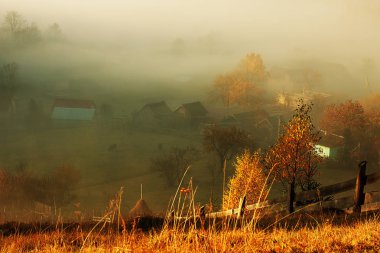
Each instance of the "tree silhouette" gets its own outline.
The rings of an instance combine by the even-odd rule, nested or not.
[[[3,28],[4,30],[12,33],[15,34],[23,30],[27,27],[27,22],[18,12],[14,11],[9,11],[11,12],[7,12],[4,18],[3,24]]]
[[[340,104],[333,104],[328,106],[323,113],[320,122],[320,128],[328,132],[336,134],[343,135],[347,128],[353,136],[358,137],[360,136],[368,125],[368,119],[365,114],[363,106],[357,101],[349,100]]]
[[[234,104],[243,105],[243,106],[256,105],[260,103],[263,90],[262,85],[266,82],[268,75],[263,62],[261,56],[257,54],[252,53],[247,55],[240,62],[234,70],[228,73],[219,75],[215,79],[211,95],[214,99],[222,101],[223,104],[228,107]]]
[[[239,129],[235,126],[226,127],[222,127],[217,125],[208,125],[203,130],[203,146],[206,152],[213,152],[217,155],[219,162],[219,168],[222,169],[224,161],[230,161],[234,156],[245,148],[251,145],[252,143],[251,139],[247,133]]]
[[[166,179],[168,186],[174,186],[178,182],[179,182],[184,172],[191,164],[198,155],[198,150],[191,146],[188,146],[184,148],[174,147],[168,152],[163,151],[157,156],[151,160],[151,170],[157,172],[157,171]]]

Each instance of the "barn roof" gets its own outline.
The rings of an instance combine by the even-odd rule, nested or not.
[[[91,109],[95,108],[95,105],[93,101],[91,100],[70,99],[59,98],[55,99],[53,107],[73,108],[84,108]]]
[[[239,121],[251,121],[255,123],[258,123],[262,121],[263,120],[268,119],[269,116],[265,111],[261,110],[254,110],[250,111],[241,113],[234,114],[234,117]]]
[[[340,147],[344,145],[344,138],[345,137],[334,134],[329,133],[325,133],[322,137],[318,144],[323,146],[330,147]]]
[[[154,114],[170,114],[171,112],[170,108],[168,106],[165,101],[160,101],[162,102],[150,103],[143,106],[142,110],[149,108]]]
[[[199,102],[194,102],[190,103],[182,104],[177,110],[181,108],[181,107],[185,109],[187,112],[193,116],[205,116],[208,112],[204,106]]]

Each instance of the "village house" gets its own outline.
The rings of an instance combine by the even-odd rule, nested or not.
[[[187,124],[191,126],[197,126],[201,123],[207,122],[208,118],[208,112],[206,108],[199,102],[191,102],[193,103],[189,103],[183,104],[176,109],[175,112],[176,115]]]
[[[298,104],[301,99],[306,103],[323,103],[327,101],[327,99],[331,97],[331,95],[329,94],[315,91],[307,90],[303,90],[302,92],[298,93],[287,94],[282,92],[277,95],[277,103],[280,105],[293,109],[297,108]]]
[[[244,130],[249,133],[259,142],[263,145],[270,144],[278,137],[281,131],[282,126],[286,120],[287,121],[290,116],[288,111],[273,105],[264,105],[261,109],[257,109],[249,111],[234,114],[226,117],[220,121],[220,125],[225,126],[229,126],[233,125]]]
[[[51,119],[55,120],[76,121],[91,121],[95,118],[96,107],[93,101],[89,100],[69,99],[57,98],[54,102],[53,108],[51,114]]]
[[[338,159],[339,155],[339,153],[343,150],[344,144],[344,137],[339,135],[334,134],[325,132],[326,131],[322,131],[323,134],[321,139],[317,145],[315,147],[317,154],[324,158],[337,159]]]
[[[162,102],[150,103],[145,105],[137,112],[132,115],[133,124],[136,126],[151,127],[168,127],[171,123],[173,117],[173,113],[168,106],[165,101],[160,101]]]

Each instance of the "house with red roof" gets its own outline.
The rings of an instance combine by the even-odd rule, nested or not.
[[[93,101],[91,100],[71,99],[57,98],[54,102],[51,114],[51,119],[56,120],[67,120],[86,121],[90,121],[94,119],[96,110],[96,107]]]

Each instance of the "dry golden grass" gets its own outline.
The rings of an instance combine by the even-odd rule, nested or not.
[[[243,221],[235,223],[234,219],[214,223],[208,219],[204,227],[197,221],[198,209],[194,201],[197,188],[193,189],[192,181],[191,179],[188,186],[189,192],[184,193],[179,190],[181,186],[188,169],[187,169],[169,206],[167,217],[189,217],[189,219],[170,219],[157,229],[152,228],[146,232],[140,229],[136,221],[126,225],[126,222],[121,214],[121,208],[123,188],[117,193],[105,212],[104,217],[113,217],[114,224],[112,225],[101,222],[89,227],[86,223],[78,225],[74,224],[62,224],[58,220],[54,230],[47,231],[42,228],[38,230],[26,229],[17,229],[10,233],[5,230],[0,232],[0,253],[23,252],[358,252],[380,252],[380,217],[379,213],[364,215],[360,217],[340,215],[332,215],[322,212],[314,214],[298,212],[281,218],[281,213],[267,219],[256,212],[252,219],[247,216]]]
[[[318,224],[313,228],[302,227],[297,229],[276,228],[268,229],[255,229],[247,225],[241,228],[216,230],[214,226],[207,229],[196,229],[191,227],[185,232],[181,226],[170,227],[166,226],[161,230],[147,233],[137,230],[125,231],[120,233],[103,231],[101,234],[84,232],[79,230],[75,232],[66,232],[61,230],[47,233],[42,232],[29,235],[13,235],[8,237],[2,236],[0,240],[0,252],[104,252],[380,252],[380,221],[379,216],[356,222],[349,225],[332,225],[331,221],[327,221],[323,224]]]

